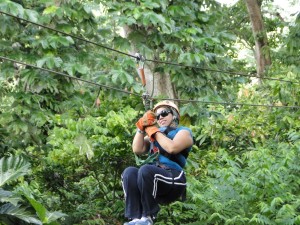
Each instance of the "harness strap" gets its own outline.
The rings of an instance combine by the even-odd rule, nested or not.
[[[139,157],[135,154],[135,159],[137,167],[138,166],[142,166],[142,165],[151,163],[155,162],[159,154],[159,152],[155,152],[155,153],[150,155],[144,160]]]

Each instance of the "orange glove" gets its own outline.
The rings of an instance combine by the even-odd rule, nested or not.
[[[140,118],[136,124],[136,127],[142,131],[144,131],[146,126],[147,127],[150,126],[156,123],[156,117],[155,113],[150,110],[149,110],[143,115],[144,116]]]
[[[158,132],[160,132],[159,128],[157,126],[153,125],[151,126],[149,126],[145,128],[145,130],[148,136],[152,142],[155,141],[154,135]]]

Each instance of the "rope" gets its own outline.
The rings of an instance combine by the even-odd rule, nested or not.
[[[86,80],[76,77],[74,77],[64,73],[52,70],[39,67],[19,61],[11,59],[6,57],[0,56],[0,59],[12,62],[23,65],[52,73],[63,76],[68,77],[68,78],[80,81],[108,89],[110,89],[129,94],[137,96],[141,96],[139,94],[132,92],[127,91],[113,87],[96,83],[91,81]],[[300,106],[283,106],[273,105],[253,104],[242,103],[222,102],[205,101],[197,100],[177,99],[169,98],[151,98],[151,102],[153,100],[168,100],[180,102],[200,103],[205,104],[212,104],[225,105],[246,106],[260,107],[279,108],[295,108],[299,110]]]
[[[33,22],[29,20],[16,16],[13,15],[9,13],[4,12],[0,10],[0,14],[1,13],[8,16],[12,17],[16,19],[21,20],[25,22],[30,23],[43,28],[48,29],[61,34],[72,37],[72,38],[86,42],[97,46],[105,49],[119,53],[130,57],[136,58],[136,57],[130,54],[114,49],[97,43],[80,37],[74,36],[76,35],[69,34],[59,30],[52,28],[48,26]]]
[[[233,75],[237,75],[247,77],[251,77],[260,79],[278,81],[282,82],[295,83],[300,83],[300,82],[292,81],[285,80],[276,78],[260,77],[256,76],[252,74],[243,74],[245,73],[227,71],[214,69],[205,68],[194,66],[190,66],[182,64],[165,61],[161,61],[152,59],[143,59],[146,61],[162,64],[164,64],[183,67],[188,68],[198,69],[212,72],[216,72],[225,73]],[[70,34],[64,32],[41,24],[37,23],[31,21],[11,14],[0,10],[0,13],[28,23],[30,23],[43,28],[48,29],[61,34],[72,37],[72,38],[86,42],[97,46],[102,48],[122,54],[137,59],[135,60],[139,60],[139,57],[120,51],[89,40]]]
[[[211,101],[193,100],[184,99],[166,98],[153,98],[153,100],[167,100],[181,102],[197,103],[208,104],[213,104],[226,105],[243,106],[263,107],[274,108],[293,108],[300,109],[300,106],[292,105],[294,106],[277,105],[273,105],[255,104],[242,103],[224,102],[215,102]]]
[[[164,61],[155,60],[149,59],[145,59],[145,61],[148,61],[163,64],[171,65],[175,66],[179,66],[187,68],[198,69],[213,72],[225,73],[233,75],[237,75],[246,77],[262,79],[266,80],[270,80],[283,82],[294,83],[300,83],[300,82],[294,81],[290,81],[276,78],[260,77],[253,74],[255,73],[249,74],[245,74],[238,72],[224,71],[222,70],[205,68],[194,66],[190,66],[177,63],[170,62]]]
[[[23,65],[37,69],[48,72],[63,76],[72,79],[80,81],[91,84],[96,86],[103,87],[103,88],[115,90],[121,92],[128,94],[136,95],[137,96],[141,96],[132,92],[127,91],[113,87],[96,83],[91,81],[76,77],[74,77],[64,73],[52,70],[43,68],[30,64],[25,63],[20,61],[14,60],[6,57],[0,56],[0,59],[12,62]]]

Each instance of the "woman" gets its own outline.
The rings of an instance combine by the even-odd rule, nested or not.
[[[152,225],[154,219],[159,211],[159,204],[167,204],[177,200],[185,193],[186,185],[186,179],[183,169],[186,163],[186,159],[193,144],[193,139],[191,130],[186,127],[178,127],[180,116],[177,106],[172,102],[167,100],[158,103],[154,106],[153,111],[147,111],[141,119],[136,123],[137,131],[133,140],[132,147],[134,153],[140,155],[148,152],[150,155],[157,154],[153,162],[144,165],[139,168],[133,167],[129,167],[125,169],[122,175],[122,183],[125,196],[125,216],[132,220],[123,225]]]

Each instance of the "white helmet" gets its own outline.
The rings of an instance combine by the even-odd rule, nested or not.
[[[180,116],[179,110],[177,106],[174,102],[168,100],[164,100],[158,103],[154,106],[153,111],[155,112],[158,108],[166,106],[168,107],[172,107],[178,114],[179,118]]]

